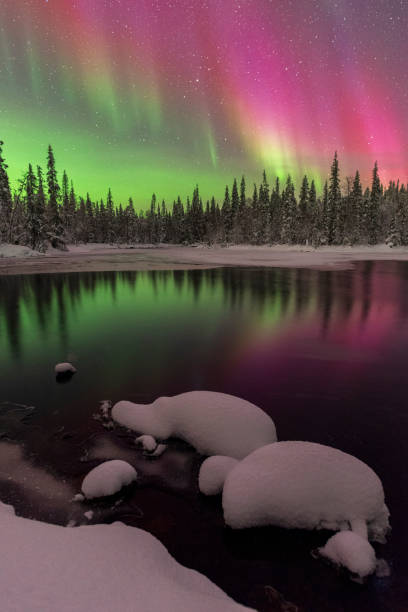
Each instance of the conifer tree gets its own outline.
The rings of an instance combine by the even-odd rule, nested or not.
[[[63,228],[60,216],[59,205],[60,191],[60,187],[58,183],[53,150],[50,144],[48,148],[47,165],[48,202],[47,216],[48,228],[51,234],[58,237],[63,234]]]
[[[300,244],[304,244],[308,241],[310,234],[310,224],[308,207],[309,199],[309,188],[308,179],[306,175],[303,178],[299,198],[297,230],[297,240]]]
[[[326,216],[326,224],[327,228],[326,232],[328,244],[333,244],[335,241],[335,235],[336,221],[341,203],[340,176],[337,152],[335,152],[331,170],[328,194],[328,198]]]
[[[351,240],[352,244],[360,243],[366,233],[365,222],[364,202],[360,175],[357,169],[354,179],[351,194],[351,212],[354,222],[354,229]]]
[[[111,244],[115,242],[115,219],[114,206],[111,189],[109,187],[108,191],[106,205],[106,238],[107,242]]]
[[[3,149],[4,142],[0,140],[0,243],[3,241],[11,242],[10,228],[10,224],[12,209],[12,201],[7,170],[8,167],[3,156],[2,148]]]
[[[378,171],[378,165],[375,161],[372,178],[372,183],[369,207],[369,217],[368,240],[369,244],[374,244],[378,243],[380,232],[380,205],[382,193],[381,192],[381,186]]]
[[[223,203],[222,208],[222,213],[224,232],[224,238],[226,242],[230,242],[233,225],[232,211],[230,198],[228,184],[225,190],[225,194]]]
[[[286,184],[285,189],[282,195],[282,228],[281,239],[284,244],[290,244],[296,240],[295,236],[296,220],[296,208],[297,204],[296,202],[294,185],[289,174]]]

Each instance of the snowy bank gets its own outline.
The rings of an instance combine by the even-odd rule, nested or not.
[[[223,493],[223,507],[226,524],[234,528],[273,525],[287,528],[339,530],[350,527],[361,535],[367,535],[372,539],[382,542],[389,527],[388,518],[389,514],[384,502],[384,494],[381,481],[371,468],[356,458],[336,449],[314,443],[289,441],[272,444],[259,449],[237,464],[226,477]]]
[[[182,439],[190,444],[202,455],[225,455],[241,459],[257,448],[276,441],[276,430],[272,419],[261,409],[245,400],[225,394],[205,391],[194,391],[170,397],[162,397],[148,405],[136,404],[126,401],[119,402],[112,408],[112,418],[119,424],[142,434],[146,434],[158,439],[165,440],[172,436]]]
[[[113,495],[132,482],[137,479],[137,473],[133,466],[122,460],[111,460],[103,463],[91,470],[84,479],[82,483],[81,489],[85,497],[89,499]]]
[[[236,603],[204,576],[177,563],[157,539],[143,530],[121,524],[85,526],[76,528],[65,528],[16,517],[11,507],[0,503],[0,536],[2,544],[0,562],[1,612],[88,612],[92,611],[109,612],[116,610],[123,612],[176,612],[193,610],[197,612],[236,612],[250,609]]]
[[[33,250],[26,246],[9,244],[0,244],[0,258],[20,258],[35,257],[43,255],[42,253]]]

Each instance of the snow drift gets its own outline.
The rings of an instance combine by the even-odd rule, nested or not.
[[[120,401],[112,408],[112,418],[119,424],[142,434],[150,435],[157,439],[165,440],[172,436],[180,438],[192,445],[202,455],[224,455],[241,459],[259,447],[276,441],[276,430],[272,419],[261,409],[245,400],[225,394],[205,391],[193,391],[170,397],[162,397],[147,405],[136,404],[126,401]]]
[[[123,487],[128,485],[137,478],[137,473],[133,466],[122,460],[111,460],[103,463],[91,470],[83,480],[81,488],[84,495],[87,499],[108,496],[115,494]]]
[[[123,612],[176,612],[191,610],[195,612],[238,612],[250,609],[236,603],[204,576],[177,563],[157,539],[145,531],[119,523],[71,528],[56,526],[16,517],[11,507],[0,503],[0,537],[2,544],[2,554],[0,558],[0,570],[2,590],[1,603],[2,612],[73,612],[87,612],[94,610],[109,612],[116,610]]]

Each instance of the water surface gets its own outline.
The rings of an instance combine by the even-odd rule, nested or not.
[[[117,503],[88,504],[95,512],[95,520],[120,520],[147,529],[158,536],[180,562],[203,572],[239,601],[263,610],[278,610],[266,586],[270,584],[302,610],[339,612],[344,610],[401,612],[408,609],[408,556],[406,549],[408,426],[406,399],[408,392],[408,263],[399,262],[359,262],[353,271],[230,268],[210,270],[112,273],[86,273],[0,277],[0,495],[24,515],[65,524],[70,520],[84,523],[87,505],[78,507],[68,502],[88,470],[104,458],[121,457],[133,463],[141,474],[140,483]],[[388,544],[376,549],[392,566],[391,578],[373,578],[364,586],[356,585],[310,556],[310,550],[324,543],[329,534],[268,529],[233,532],[223,527],[220,499],[205,499],[197,492],[197,475],[201,459],[185,445],[175,442],[163,457],[153,462],[134,449],[133,439],[120,429],[106,430],[93,418],[102,399],[150,402],[160,395],[171,395],[195,389],[214,390],[238,395],[260,406],[274,418],[280,439],[299,439],[329,444],[353,454],[373,467],[383,481],[394,528]],[[67,385],[57,384],[53,374],[54,363],[73,360],[79,371]]]

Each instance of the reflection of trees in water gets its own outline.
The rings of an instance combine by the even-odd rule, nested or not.
[[[370,262],[361,262],[355,271],[320,271],[304,269],[276,268],[216,268],[205,270],[183,270],[111,272],[91,272],[22,276],[0,277],[0,301],[1,333],[6,333],[14,355],[19,357],[21,338],[21,310],[23,303],[32,318],[35,311],[38,326],[45,336],[50,325],[52,310],[56,311],[59,331],[63,344],[67,342],[67,311],[68,303],[74,312],[86,297],[94,296],[97,289],[108,288],[113,301],[119,301],[121,285],[130,288],[135,295],[139,279],[150,282],[154,295],[165,294],[169,291],[191,294],[196,304],[203,296],[208,299],[221,293],[226,311],[240,312],[244,308],[255,314],[266,313],[277,306],[278,317],[300,316],[311,308],[320,314],[323,333],[327,332],[332,320],[348,320],[357,298],[361,303],[361,316],[364,321],[369,314],[372,296],[371,287],[377,264]],[[408,280],[408,265],[396,263],[391,270],[401,282]],[[400,303],[405,313],[408,309],[407,299]]]

